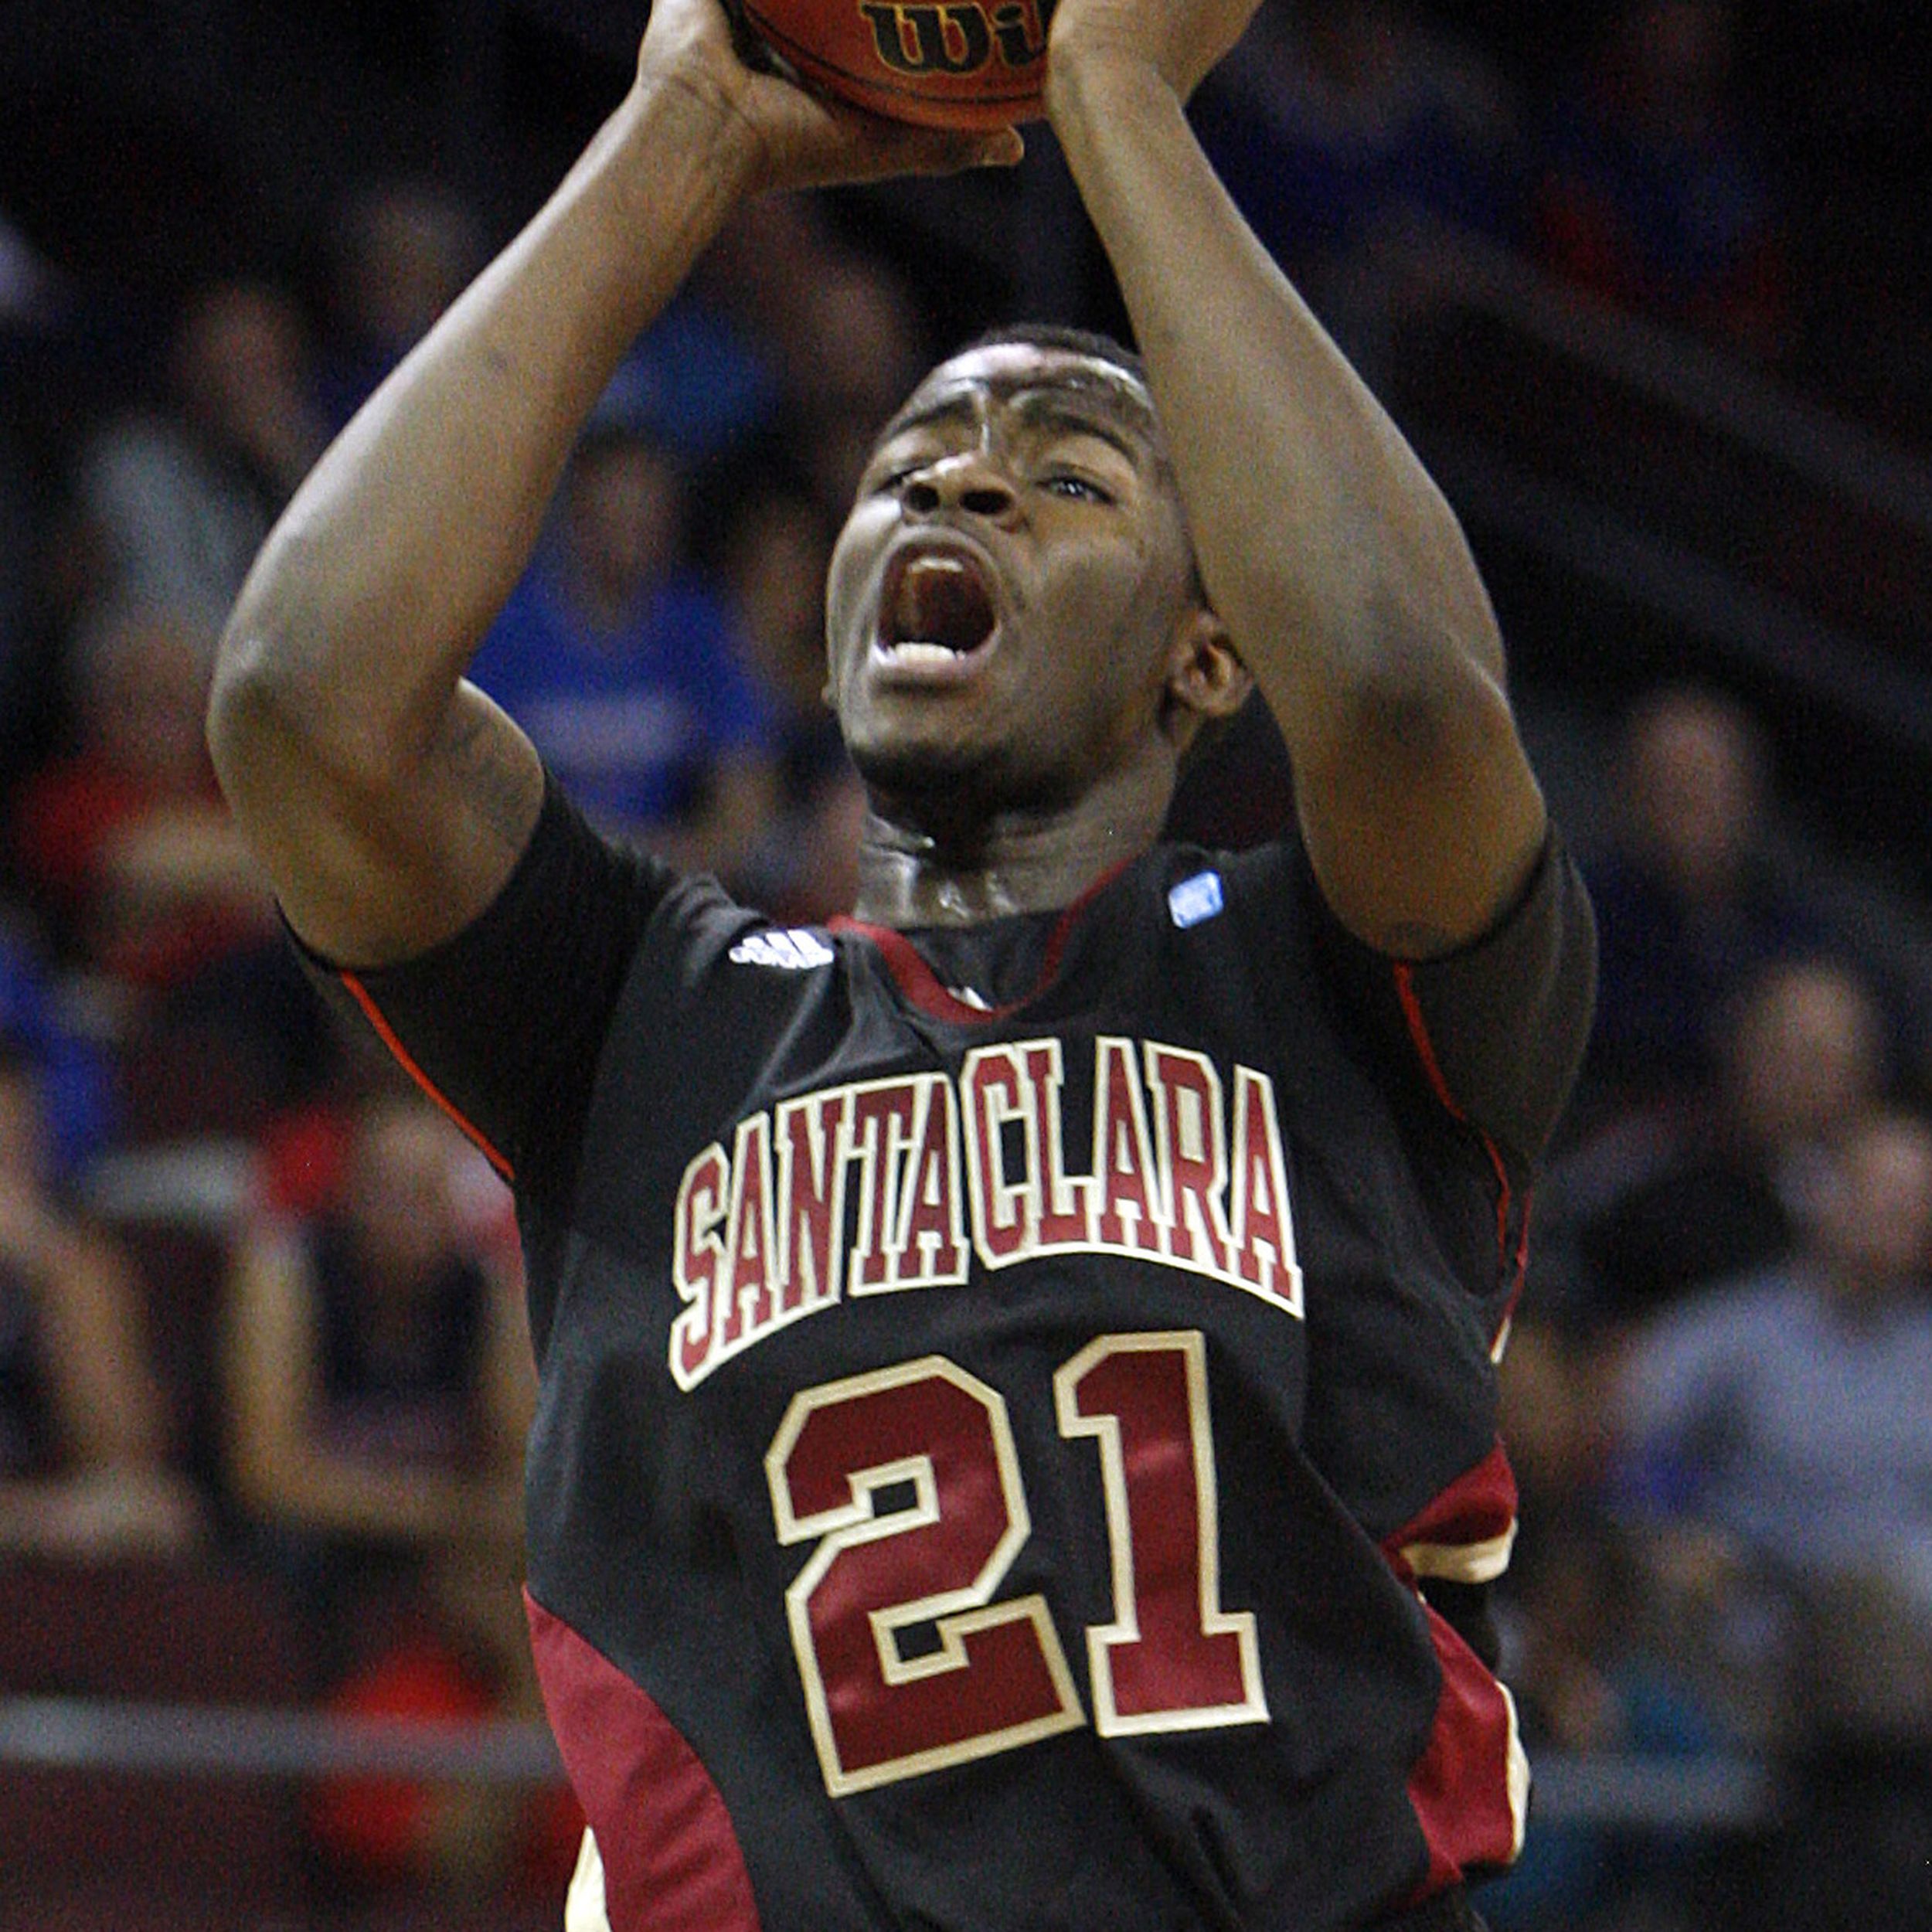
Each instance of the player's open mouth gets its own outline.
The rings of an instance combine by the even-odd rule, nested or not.
[[[927,676],[959,673],[993,641],[998,621],[986,573],[975,557],[958,551],[908,549],[894,557],[886,567],[874,653],[894,671]]]

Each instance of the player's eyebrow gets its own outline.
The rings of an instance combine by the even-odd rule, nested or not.
[[[1090,436],[1111,446],[1137,468],[1158,454],[1151,411],[1142,419],[1134,420],[1110,389],[1090,403],[1080,392],[1059,386],[1020,391],[1011,400],[1013,410],[1029,426]]]
[[[1134,467],[1162,467],[1164,461],[1154,412],[1123,384],[1081,375],[1046,381],[1031,371],[1006,377],[976,378],[942,391],[922,404],[916,400],[885,427],[877,447],[914,430],[978,422],[989,402],[1009,404],[1028,426],[1090,435],[1111,445]]]
[[[899,436],[918,429],[941,426],[951,423],[972,423],[979,418],[978,396],[976,389],[957,389],[945,392],[921,405],[910,404],[886,423],[877,437],[875,447],[882,447]]]

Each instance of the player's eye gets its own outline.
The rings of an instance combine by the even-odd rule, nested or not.
[[[1117,500],[1111,492],[1089,477],[1073,472],[1053,471],[1041,478],[1041,487],[1049,492],[1073,499],[1110,505]]]
[[[888,494],[896,492],[940,458],[938,453],[929,451],[894,451],[882,458],[871,479],[869,488],[877,492]]]

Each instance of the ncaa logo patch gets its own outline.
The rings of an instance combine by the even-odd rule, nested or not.
[[[1184,930],[1213,919],[1224,909],[1225,900],[1222,879],[1218,872],[1207,871],[1196,875],[1172,887],[1168,896],[1170,913],[1175,927]]]
[[[791,971],[808,971],[832,964],[836,957],[832,947],[818,934],[808,929],[774,929],[751,934],[733,946],[728,956],[731,962]]]

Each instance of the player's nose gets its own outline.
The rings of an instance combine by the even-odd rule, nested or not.
[[[984,451],[974,450],[952,454],[927,466],[906,485],[902,498],[907,509],[917,515],[930,515],[944,509],[960,509],[996,522],[1005,519],[1015,511],[1019,499],[1013,486]]]

